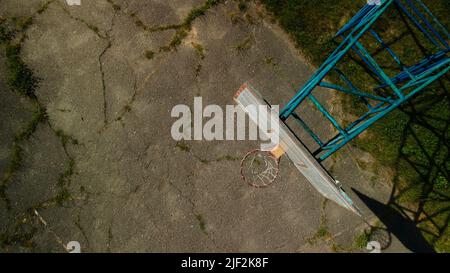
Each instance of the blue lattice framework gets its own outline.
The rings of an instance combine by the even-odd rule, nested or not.
[[[449,45],[449,31],[438,20],[421,0],[382,0],[380,5],[365,5],[335,36],[344,40],[302,88],[280,112],[280,118],[284,121],[291,117],[300,124],[308,134],[312,137],[319,147],[313,154],[319,162],[327,158],[372,125],[376,121],[383,117],[406,101],[426,88],[430,84],[446,74],[450,70]],[[405,65],[390,47],[374,29],[378,19],[389,9],[395,9],[400,12],[407,23],[415,27],[425,40],[430,43],[434,51],[424,59],[411,66]],[[316,98],[311,92],[319,87],[337,91],[358,97],[367,107],[367,112],[345,127],[341,126],[338,122]],[[294,111],[308,98],[335,128],[338,134],[326,141],[321,140],[313,131]],[[350,80],[336,65],[352,52],[359,58],[366,67],[365,71],[378,83],[366,91],[358,89]],[[377,44],[381,48],[386,51],[400,69],[401,72],[393,76],[388,76],[375,59],[363,45],[361,41],[364,35],[369,35]],[[343,85],[326,82],[324,78],[335,72]]]

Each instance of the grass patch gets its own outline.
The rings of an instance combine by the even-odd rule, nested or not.
[[[357,248],[361,249],[365,249],[367,246],[370,240],[370,232],[364,231],[360,234],[360,235],[355,238],[354,242],[354,246]]]
[[[436,249],[450,251],[448,220],[450,216],[450,212],[448,208],[450,195],[450,164],[448,159],[450,155],[449,147],[450,139],[450,82],[448,77],[444,77],[403,106],[377,122],[370,128],[365,136],[357,138],[352,144],[372,154],[383,165],[391,168],[396,172],[393,180],[396,190],[391,202],[422,208],[417,214],[434,215],[424,220],[418,226],[428,240]],[[363,0],[319,1],[285,0],[262,0],[268,9],[292,38],[303,53],[314,65],[319,66],[338,45],[331,38],[367,1]],[[376,25],[379,33],[406,65],[411,65],[424,58],[430,50],[421,33],[409,29],[395,9],[391,8],[392,13],[381,18],[381,24]],[[346,59],[346,67],[341,69],[359,88],[364,90],[373,85],[373,79],[368,76],[354,60]],[[450,27],[449,2],[445,0],[423,1],[446,27]],[[362,110],[360,101],[350,96],[342,96],[344,112],[354,115],[360,115]],[[382,64],[389,75],[398,74],[398,68],[394,68],[393,59],[387,54],[381,53],[374,56],[378,63]],[[372,54],[376,45],[365,39],[364,44]]]

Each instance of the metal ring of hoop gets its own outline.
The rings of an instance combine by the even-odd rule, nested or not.
[[[277,158],[267,151],[263,151],[259,149],[255,149],[255,150],[250,151],[245,155],[241,161],[240,168],[240,173],[243,180],[249,185],[256,188],[265,188],[273,184],[278,177],[279,173],[280,162],[280,158]],[[255,182],[251,181],[245,177],[243,165],[247,158],[253,154],[257,153],[259,152],[266,153],[274,160],[276,165],[275,166],[276,171],[274,175],[273,179],[270,180],[269,183],[263,183],[262,185],[254,183]]]

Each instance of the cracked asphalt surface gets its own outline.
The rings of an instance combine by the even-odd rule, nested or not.
[[[362,220],[330,202],[322,209],[323,199],[306,181],[287,160],[282,160],[282,175],[276,185],[264,190],[250,188],[242,182],[239,173],[240,158],[249,150],[258,146],[257,142],[201,141],[178,143],[171,138],[170,129],[174,120],[170,115],[172,107],[178,104],[192,105],[194,96],[203,96],[203,104],[227,105],[232,103],[232,96],[242,83],[251,82],[272,104],[285,103],[314,71],[301,56],[289,39],[258,3],[248,2],[246,10],[240,10],[236,1],[225,1],[207,8],[204,13],[190,21],[188,17],[192,9],[204,6],[205,0],[178,0],[162,1],[114,0],[82,1],[82,6],[68,6],[65,0],[0,0],[0,14],[2,18],[32,17],[33,21],[24,34],[21,57],[40,80],[36,95],[38,100],[46,109],[48,121],[39,124],[30,139],[20,143],[24,154],[22,164],[5,190],[10,208],[3,201],[0,205],[0,230],[14,239],[0,249],[7,252],[65,252],[63,245],[70,241],[79,241],[83,252],[315,252],[332,251],[332,244],[352,245],[353,238],[361,233]],[[0,78],[2,130],[1,134],[0,169],[2,173],[7,169],[15,133],[26,124],[33,113],[27,99],[9,91],[4,80]],[[345,150],[326,164],[347,188],[353,187],[384,201],[389,195],[389,187],[370,179],[373,175],[358,168],[354,156],[361,152]],[[325,216],[329,236],[315,246],[310,243]],[[318,113],[306,109],[304,115],[315,121]],[[336,103],[330,97],[322,96],[321,100]],[[373,219],[366,210],[365,219]],[[62,183],[66,192],[59,192]]]

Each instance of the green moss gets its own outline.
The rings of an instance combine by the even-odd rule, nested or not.
[[[144,54],[146,58],[150,60],[154,58],[155,54],[155,52],[150,50],[146,50]]]

